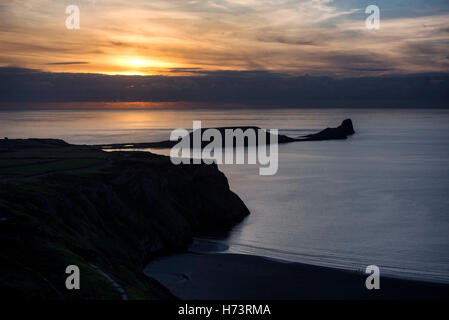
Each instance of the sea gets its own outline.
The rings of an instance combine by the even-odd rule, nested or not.
[[[279,129],[280,133],[295,137],[316,132],[328,127],[338,126],[345,118],[352,118],[356,134],[345,140],[292,143],[279,145],[279,170],[274,176],[260,176],[258,165],[219,165],[228,178],[231,189],[239,195],[252,213],[245,220],[234,228],[226,238],[197,238],[194,242],[210,242],[223,253],[236,253],[261,256],[287,262],[295,262],[361,271],[370,265],[378,266],[382,274],[394,277],[449,283],[449,110],[419,109],[240,109],[202,109],[46,110],[18,111],[0,111],[0,136],[12,138],[58,138],[74,144],[102,144],[146,142],[167,140],[173,129],[180,128],[191,129],[193,120],[202,120],[202,127],[233,126],[257,126],[267,129]],[[149,150],[167,155],[169,150]]]

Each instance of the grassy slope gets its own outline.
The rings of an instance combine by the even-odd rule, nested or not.
[[[144,276],[142,270],[145,259],[161,250],[171,250],[184,245],[201,226],[230,225],[242,219],[247,213],[247,209],[237,196],[230,191],[225,177],[215,168],[173,166],[166,157],[137,153],[107,153],[87,147],[66,145],[62,142],[49,140],[0,141],[0,295],[7,297],[71,299],[120,299],[119,293],[103,275],[88,264],[92,262],[113,278],[126,292],[130,299],[166,299],[173,298],[169,292],[155,281]],[[73,264],[79,266],[81,271],[81,290],[66,290],[65,285],[65,267]]]
[[[84,258],[66,243],[73,236],[64,224],[55,222],[47,213],[29,201],[37,195],[43,198],[61,192],[57,184],[51,183],[42,178],[51,173],[60,173],[82,175],[99,173],[109,165],[105,162],[109,155],[103,152],[86,148],[61,147],[50,144],[31,148],[22,148],[0,153],[0,179],[9,179],[0,188],[0,218],[8,219],[0,222],[1,239],[3,243],[0,247],[1,270],[0,275],[0,292],[10,297],[79,299],[77,298],[96,299],[120,299],[119,293],[105,277],[89,265],[89,261]],[[112,270],[104,270],[125,289],[130,299],[151,298],[169,298],[170,294],[160,287],[156,283],[129,269],[129,266],[116,265]],[[64,272],[66,267],[71,264],[78,265],[82,278],[81,290],[67,291],[64,285],[67,276]],[[89,227],[84,230],[87,239],[71,239],[75,242],[89,242]],[[14,239],[9,238],[6,234],[16,234]],[[115,272],[121,276],[114,276]]]

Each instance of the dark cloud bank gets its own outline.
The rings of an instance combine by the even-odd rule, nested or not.
[[[265,107],[422,107],[445,108],[449,107],[449,73],[430,73],[353,78],[336,78],[320,76],[294,76],[263,71],[229,71],[203,72],[199,70],[189,70],[194,75],[186,76],[113,76],[93,74],[51,73],[19,68],[0,68],[0,100],[2,108],[18,107],[22,104],[53,102],[112,102],[116,101],[129,102],[137,101],[156,102],[186,102],[199,106],[239,106],[243,105]]]

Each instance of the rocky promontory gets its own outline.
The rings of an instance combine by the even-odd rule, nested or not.
[[[339,140],[346,139],[355,133],[351,119],[345,119],[341,124],[341,125],[335,128],[328,128],[313,134],[296,137],[292,137],[282,134],[278,134],[275,141],[273,135],[270,131],[266,131],[264,142],[259,141],[259,136],[256,137],[255,143],[251,144],[246,137],[243,141],[243,146],[248,147],[248,146],[264,144],[270,144],[276,141],[281,144],[296,142],[316,141],[335,140]],[[179,141],[167,140],[154,142],[115,144],[108,145],[107,147],[103,145],[91,146],[97,148],[101,148],[103,147],[111,150],[116,149],[126,149],[145,148],[162,149],[171,148],[177,144],[181,139],[177,140]],[[253,126],[234,126],[232,127],[225,127],[205,128],[197,129],[201,136],[207,129],[215,129],[220,133],[222,137],[226,136],[225,132],[229,130],[233,132],[240,131],[239,135],[244,138],[244,134],[248,131],[258,132],[260,130],[264,130],[259,127]],[[209,141],[201,141],[201,147],[203,148],[209,144]],[[193,132],[189,132],[189,141],[193,142]],[[225,140],[222,140],[223,148],[225,145]],[[192,142],[190,147],[193,147]],[[233,141],[235,143],[235,137]]]

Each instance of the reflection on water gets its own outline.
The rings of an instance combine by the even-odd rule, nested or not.
[[[227,251],[261,255],[287,260],[356,269],[361,269],[371,264],[379,265],[382,272],[398,276],[437,280],[449,282],[449,196],[449,112],[428,110],[330,110],[219,110],[83,111],[68,111],[0,112],[0,131],[2,136],[17,137],[48,137],[61,138],[73,143],[110,144],[167,140],[173,128],[192,128],[192,120],[203,120],[203,127],[256,125],[265,128],[280,128],[282,133],[298,135],[337,125],[345,118],[352,118],[357,134],[345,141],[333,141],[294,143],[280,146],[279,172],[274,176],[258,176],[258,165],[220,165],[229,179],[231,188],[241,196],[251,211],[251,215],[233,230],[229,238],[219,243],[230,248]],[[167,154],[168,150],[149,150]]]
[[[280,146],[279,151],[280,158],[278,174],[272,177],[259,177],[255,168],[248,166],[220,166],[230,179],[231,186],[243,199],[252,213],[244,222],[235,228],[226,243],[230,252],[262,255],[286,260],[361,270],[370,264],[378,265],[383,273],[398,276],[449,282],[449,211],[449,196],[449,113],[445,111],[432,112],[403,110],[391,112],[384,111],[370,112],[354,111],[351,115],[356,126],[357,134],[345,141],[334,141],[295,143]],[[330,118],[338,111],[324,111]]]

